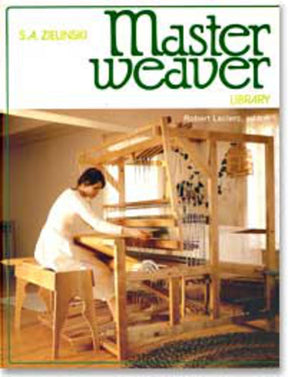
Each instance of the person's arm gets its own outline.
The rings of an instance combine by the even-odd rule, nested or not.
[[[82,219],[85,222],[98,232],[108,234],[118,235],[116,236],[122,235],[123,231],[123,227],[118,225],[113,224],[102,219],[97,216],[97,215],[86,201],[86,200],[81,198],[78,193],[75,193],[73,200],[73,206],[74,210]]]
[[[79,198],[77,193],[76,193],[73,200],[74,209],[77,214],[88,224],[95,230],[101,233],[112,234],[117,236],[132,237],[136,238],[145,239],[149,238],[149,233],[142,230],[137,229],[129,228],[122,226],[116,225],[101,219],[97,216],[90,206],[85,200],[86,199]]]

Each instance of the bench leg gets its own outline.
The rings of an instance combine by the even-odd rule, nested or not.
[[[84,270],[82,271],[62,273],[57,274],[56,286],[56,290],[54,293],[54,302],[53,325],[53,336],[52,355],[53,359],[57,358],[59,353],[59,347],[61,331],[63,327],[69,308],[69,302],[78,295],[84,302],[84,307],[82,312],[88,323],[92,333],[93,345],[96,350],[99,350],[99,341],[95,311],[95,308],[93,302],[93,288],[91,271]]]
[[[52,351],[52,358],[55,359],[58,357],[59,353],[60,337],[61,331],[65,321],[68,310],[70,299],[70,295],[67,295],[67,292],[66,292],[60,288],[54,293],[54,305],[53,322],[53,326],[52,330],[53,332]]]
[[[98,325],[96,319],[95,309],[93,295],[93,291],[92,280],[90,276],[86,275],[80,294],[84,301],[84,305],[82,315],[83,313],[83,315],[87,321],[91,331],[92,335],[93,344],[93,348],[97,351],[99,351],[100,347],[100,342],[99,338]]]
[[[21,314],[22,308],[26,293],[26,287],[28,283],[27,281],[17,277],[16,280],[16,284],[15,311],[15,318],[14,325],[16,330],[19,330],[21,326]]]

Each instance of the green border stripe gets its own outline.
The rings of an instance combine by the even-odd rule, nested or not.
[[[3,148],[4,168],[4,175],[6,183],[4,179],[4,202],[3,206],[4,210],[4,219],[7,220],[9,219],[10,210],[9,205],[10,201],[9,192],[9,182],[10,178],[9,173],[9,93],[9,10],[17,9],[74,9],[121,8],[280,8],[280,5],[195,5],[164,5],[160,6],[152,5],[122,5],[103,5],[91,6],[87,5],[47,6],[34,6],[10,6],[6,8],[5,22],[6,26],[6,111],[4,129],[4,144]],[[46,365],[50,364],[57,365],[122,365],[126,366],[135,362],[131,360],[125,361],[74,361],[61,360],[49,361],[13,361],[11,357],[11,320],[9,274],[9,267],[6,267],[6,279],[8,299],[8,304],[6,308],[8,321],[7,320],[8,343],[8,360],[8,365]],[[7,251],[6,259],[10,254],[10,245],[7,241],[4,246],[4,251]],[[244,365],[252,365],[259,362],[258,360],[251,360],[249,361],[243,361],[243,366]],[[268,366],[271,364],[271,360],[263,360],[261,363]],[[222,360],[212,363],[216,365],[221,365]],[[242,362],[235,361],[236,365],[242,364]],[[234,362],[230,361],[231,367]]]
[[[160,6],[154,5],[114,5],[116,6],[110,5],[66,5],[68,6],[62,5],[49,6],[43,5],[45,6],[30,5],[32,6],[10,6],[5,9],[49,9],[54,8],[58,9],[75,8],[88,8],[86,9],[93,8],[181,8],[238,8],[280,8],[280,5],[205,5],[158,5]]]
[[[9,143],[9,32],[8,34],[9,26],[8,14],[7,12],[5,21],[6,31],[6,36],[5,40],[6,46],[6,109],[4,129],[3,144],[3,158],[4,162],[3,167],[4,171],[3,194],[4,201],[3,206],[3,217],[4,221],[8,221],[10,217],[10,192],[9,187],[10,179],[9,162],[10,164]],[[11,363],[11,351],[10,353],[11,345],[11,322],[10,287],[10,281],[9,277],[10,273],[9,267],[6,267],[5,270],[6,290],[8,298],[8,304],[4,310],[6,314],[7,321],[6,325],[7,337],[7,349],[8,355],[7,359],[8,363]],[[11,256],[10,243],[10,236],[3,238],[3,247],[5,258],[9,258]],[[3,348],[3,354],[5,351]]]

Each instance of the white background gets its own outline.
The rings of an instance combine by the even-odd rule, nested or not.
[[[201,23],[208,24],[207,15],[216,15],[217,24],[223,27],[232,23],[251,25],[269,23],[272,31],[269,36],[265,31],[260,33],[260,49],[271,59],[272,67],[262,65],[260,69],[260,79],[264,86],[264,89],[253,89],[252,84],[238,91],[226,88],[219,80],[215,80],[212,85],[203,90],[193,88],[172,90],[164,86],[151,92],[137,87],[132,77],[124,87],[117,91],[112,89],[100,90],[94,87],[94,68],[89,58],[110,58],[110,31],[109,18],[101,8],[59,9],[10,9],[8,14],[9,26],[9,107],[14,109],[39,108],[148,108],[221,108],[230,107],[230,94],[269,94],[271,98],[269,104],[264,107],[279,107],[279,8],[154,8],[158,21],[159,41],[171,34],[170,25],[175,24],[184,25],[187,34],[185,40],[189,41],[188,30],[191,25]],[[88,39],[73,41],[20,40],[19,35],[21,29],[30,32],[35,30],[40,38],[43,30],[58,30],[85,29],[88,33]],[[149,23],[145,17],[140,22],[139,43],[147,57],[151,56],[149,46],[151,37]],[[117,36],[120,42],[120,47],[129,58],[130,26],[127,20],[120,22]],[[233,82],[241,82],[251,73],[251,69],[233,72]],[[147,81],[157,82],[163,75],[162,71],[148,71],[145,75]],[[236,50],[252,42],[252,36],[243,38],[235,37],[232,43],[238,44]],[[201,77],[205,77],[211,70],[210,64],[200,62]],[[179,68],[179,64],[173,64],[171,57],[159,57],[169,68]],[[101,77],[106,77],[107,65],[101,63]],[[236,107],[263,107],[264,104],[243,104]],[[122,77],[119,67],[124,67],[116,64],[116,77]],[[250,51],[244,58],[254,57]],[[205,38],[210,37],[206,31]],[[139,61],[137,56],[133,61]],[[192,71],[189,76],[193,78]],[[220,57],[219,62],[224,58]]]

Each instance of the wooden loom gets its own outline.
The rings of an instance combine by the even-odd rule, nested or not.
[[[131,339],[141,339],[141,334],[146,336],[165,333],[171,335],[194,328],[202,328],[230,322],[233,318],[220,316],[220,281],[225,276],[246,276],[265,279],[266,295],[266,314],[270,319],[273,306],[273,298],[275,287],[276,258],[275,251],[275,213],[274,179],[274,149],[273,138],[266,136],[179,128],[168,118],[162,118],[159,123],[149,125],[135,131],[128,135],[118,136],[103,144],[98,148],[81,154],[78,161],[80,164],[98,167],[104,172],[106,179],[119,193],[119,203],[103,206],[107,209],[122,211],[133,208],[148,208],[166,205],[170,210],[168,215],[143,216],[139,218],[122,216],[108,219],[116,223],[133,227],[166,227],[174,229],[175,239],[152,239],[148,247],[162,249],[164,254],[171,255],[185,253],[183,233],[183,211],[180,206],[174,175],[172,158],[175,148],[180,148],[189,156],[185,159],[198,169],[205,178],[207,186],[207,198],[209,203],[204,212],[208,217],[209,237],[209,252],[202,258],[194,258],[198,263],[169,265],[155,272],[133,271],[133,265],[138,262],[135,258],[125,255],[132,240],[118,239],[94,235],[79,236],[76,241],[80,244],[114,257],[116,305],[116,344],[107,341],[103,343],[106,348],[117,355],[120,360],[126,359],[132,350],[129,345]],[[266,229],[251,229],[244,232],[266,234],[266,253],[265,264],[260,265],[220,262],[219,256],[218,185],[217,148],[219,142],[240,143],[259,143],[265,145],[266,201]],[[126,290],[130,282],[145,284],[149,281],[167,280],[169,289],[166,298],[169,305],[169,322],[165,326],[153,324],[131,328],[127,325]],[[167,196],[154,200],[134,202],[125,202],[125,164],[141,163],[141,161],[164,169],[167,185]],[[190,322],[185,313],[187,302],[185,291],[186,281],[204,277],[209,283],[206,297],[210,316],[200,323]],[[197,141],[205,144],[207,153],[201,156],[191,143]],[[108,170],[107,165],[118,165],[118,179],[112,176]],[[161,154],[162,160],[149,160],[149,156],[153,156]]]

